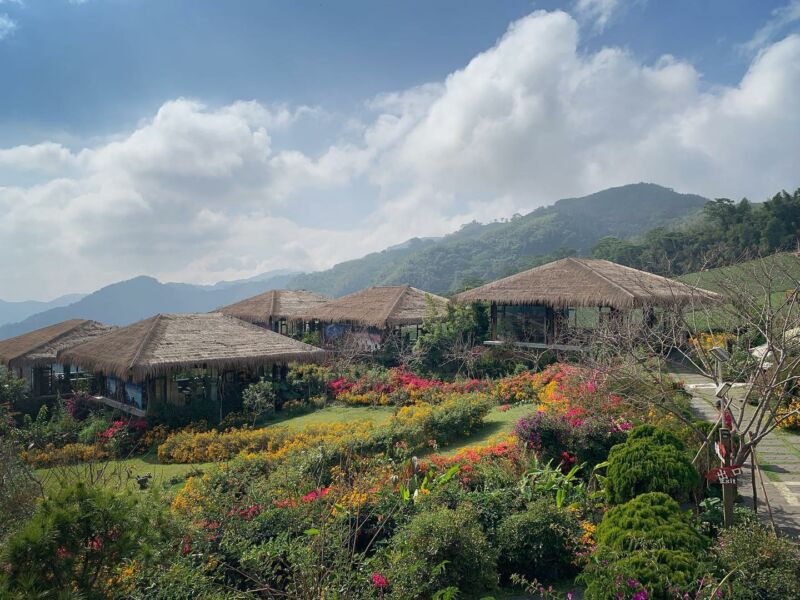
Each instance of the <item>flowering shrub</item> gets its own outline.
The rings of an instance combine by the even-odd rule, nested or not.
[[[574,410],[563,415],[546,412],[537,412],[519,419],[515,427],[515,434],[521,444],[535,452],[542,462],[552,461],[556,464],[562,463],[568,468],[576,461],[580,463],[586,462],[591,467],[605,460],[611,447],[625,440],[624,428],[605,417],[597,416],[586,416]]]
[[[241,453],[248,455],[258,453],[267,453],[277,457],[284,455],[295,449],[304,449],[323,442],[362,433],[373,427],[367,421],[348,424],[313,425],[294,432],[285,426],[274,426],[258,429],[243,428],[220,432],[213,430],[206,432],[181,431],[171,435],[158,447],[159,460],[163,462],[174,463],[214,462],[230,459]]]
[[[58,447],[52,444],[48,444],[42,449],[25,450],[21,454],[22,458],[31,465],[38,468],[60,465],[67,465],[106,459],[110,456],[108,450],[97,444],[89,444],[73,443]]]
[[[796,431],[800,430],[800,412],[793,412],[796,411],[800,411],[800,399],[794,399],[788,403],[785,407],[780,407],[776,412],[776,419],[778,422],[778,427],[793,431]]]
[[[423,402],[438,403],[442,397],[452,393],[469,393],[489,390],[489,383],[479,380],[470,380],[448,383],[433,379],[425,379],[399,367],[387,370],[374,369],[355,379],[340,376],[329,383],[329,389],[336,400],[350,405],[405,405]]]
[[[701,333],[688,339],[688,343],[692,348],[706,352],[715,347],[729,348],[730,344],[735,340],[735,335],[728,333]]]

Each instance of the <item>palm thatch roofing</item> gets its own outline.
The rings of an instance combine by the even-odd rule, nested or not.
[[[10,367],[20,368],[29,366],[48,365],[57,362],[57,353],[61,350],[70,348],[112,331],[114,327],[103,324],[96,321],[84,319],[72,319],[52,325],[15,337],[0,341],[0,363]]]
[[[59,358],[95,372],[137,382],[162,375],[177,369],[198,367],[237,368],[251,368],[269,364],[291,362],[318,362],[326,357],[325,351],[247,322],[219,313],[196,313],[192,314],[161,314],[118,329],[112,333],[59,353]]]
[[[275,289],[221,308],[217,311],[255,324],[266,324],[280,319],[299,320],[304,312],[313,309],[329,301],[328,297],[307,290],[295,290]]]
[[[304,313],[306,319],[316,319],[325,323],[345,323],[383,329],[396,326],[421,324],[424,318],[433,312],[437,314],[444,314],[448,303],[448,299],[406,285],[396,286],[376,286],[328,302]]]
[[[487,301],[507,305],[541,305],[556,308],[581,307],[609,307],[619,309],[628,309],[645,306],[681,305],[714,301],[721,299],[718,294],[650,273],[614,263],[606,260],[568,257],[522,272],[461,293],[454,297],[455,302]]]

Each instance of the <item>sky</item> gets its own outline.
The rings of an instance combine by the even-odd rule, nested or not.
[[[409,0],[390,2],[335,0],[0,0],[0,300],[47,299],[66,293],[87,291],[144,273],[166,281],[205,283],[248,277],[272,269],[318,270],[412,238],[446,234],[473,220],[487,222],[616,185],[645,181],[711,197],[762,199],[800,184],[800,0],[572,0],[567,2],[502,0]]]

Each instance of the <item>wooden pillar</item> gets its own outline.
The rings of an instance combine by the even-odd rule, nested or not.
[[[491,322],[490,331],[490,336],[492,340],[497,340],[497,304],[492,301],[490,309],[490,318]]]

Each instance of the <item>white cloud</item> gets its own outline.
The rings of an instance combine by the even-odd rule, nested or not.
[[[577,0],[575,3],[575,12],[579,19],[591,23],[596,32],[602,32],[620,9],[622,2],[619,0]]]
[[[761,27],[759,28],[750,40],[741,46],[742,50],[749,54],[758,52],[768,44],[772,42],[781,34],[785,31],[788,26],[800,20],[800,0],[791,0],[785,5],[777,8],[772,11],[770,19]]]
[[[485,221],[528,210],[560,198],[636,181],[651,181],[706,195],[762,199],[780,189],[800,186],[800,115],[795,106],[800,93],[800,36],[789,36],[763,48],[737,86],[708,86],[691,64],[667,55],[648,65],[620,48],[605,48],[593,53],[578,50],[580,30],[576,21],[564,12],[537,12],[514,23],[497,43],[443,80],[407,90],[386,93],[367,101],[357,118],[342,121],[342,138],[314,156],[275,139],[291,140],[292,127],[301,119],[317,119],[322,110],[240,102],[214,109],[186,98],[169,101],[132,132],[120,132],[113,140],[72,149],[52,142],[0,149],[0,169],[38,174],[38,184],[0,188],[0,282],[0,297],[44,296],[86,289],[145,272],[165,279],[204,282],[242,277],[273,268],[320,269],[412,237],[443,234],[472,219]],[[309,224],[341,221],[337,199],[348,197],[355,206],[346,227]]]
[[[4,39],[10,35],[15,31],[17,27],[17,23],[6,13],[2,13],[0,16],[0,40]]]

